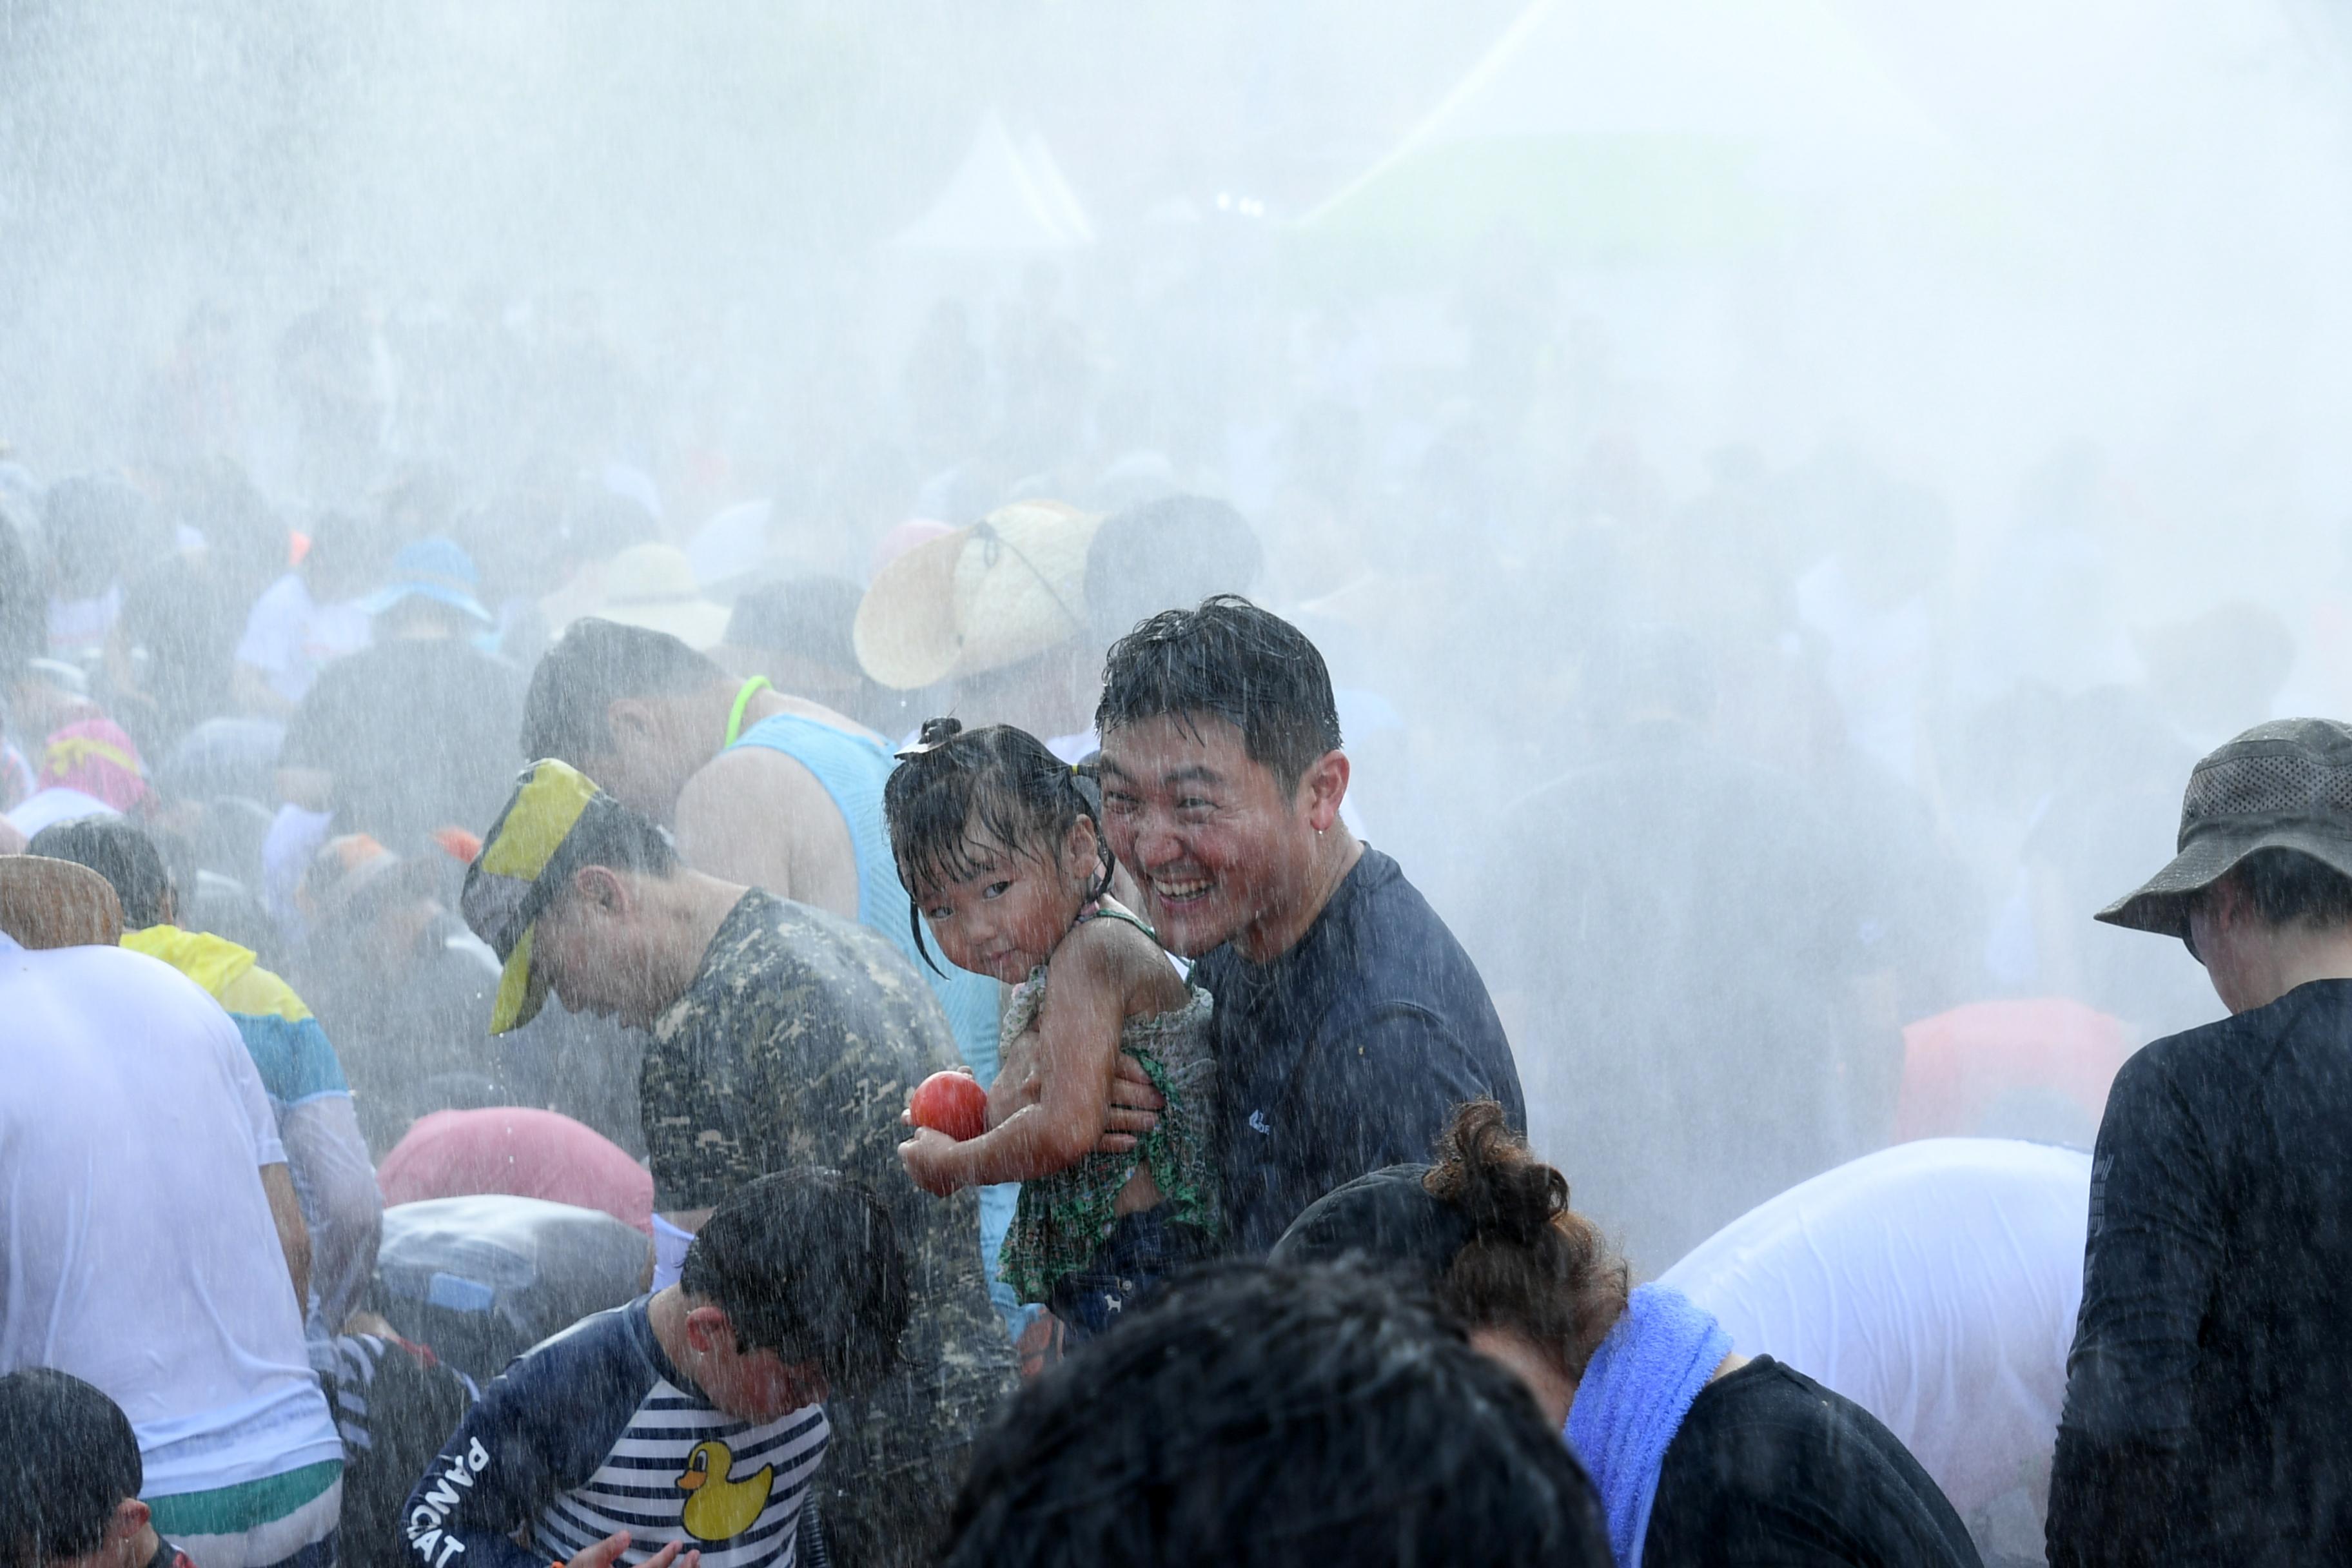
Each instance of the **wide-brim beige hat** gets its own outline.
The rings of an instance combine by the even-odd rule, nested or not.
[[[670,634],[698,650],[707,650],[723,640],[730,611],[702,594],[687,554],[672,545],[645,542],[618,552],[604,568],[604,600],[591,613],[606,620]]]
[[[1085,582],[1087,550],[1102,519],[1056,501],[1029,500],[1001,507],[980,522],[917,545],[878,573],[858,609],[853,634],[856,656],[868,676],[886,686],[905,691],[1003,668],[1068,641],[1086,629]]]

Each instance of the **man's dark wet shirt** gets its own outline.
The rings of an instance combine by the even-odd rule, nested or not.
[[[2298,987],[2270,1005],[2155,1042],[2125,1065],[2110,1092],[2093,1164],[2085,1280],[2052,1484],[2048,1538],[2053,1565],[2197,1562],[2252,1563],[2352,1561],[2352,1342],[2342,1301],[2352,1269],[2352,981],[2319,981]]]
[[[1192,976],[1214,996],[1213,1035],[1221,1082],[1217,1150],[1234,1250],[1244,1256],[1263,1255],[1309,1203],[1349,1180],[1386,1164],[1427,1160],[1458,1104],[1485,1096],[1500,1101],[1514,1127],[1524,1129],[1525,1107],[1510,1048],[1483,982],[1458,942],[1391,858],[1368,847],[1304,938],[1265,965],[1244,962],[1228,944],[1203,957]]]

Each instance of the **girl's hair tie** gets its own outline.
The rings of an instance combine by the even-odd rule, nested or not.
[[[909,761],[925,755],[944,746],[961,733],[963,727],[961,721],[951,716],[940,716],[926,720],[921,725],[916,743],[895,752],[896,761]]]

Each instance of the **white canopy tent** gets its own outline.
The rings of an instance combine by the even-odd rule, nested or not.
[[[983,117],[965,157],[941,194],[922,216],[889,242],[893,249],[910,252],[1009,254],[1064,251],[1092,246],[1096,237],[1093,226],[1042,136],[1034,130],[1017,140],[992,109]]]

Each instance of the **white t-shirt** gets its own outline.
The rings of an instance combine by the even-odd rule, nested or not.
[[[236,661],[262,670],[274,691],[289,702],[299,703],[323,664],[368,646],[372,630],[372,619],[352,600],[316,605],[300,573],[289,572],[256,598],[234,656]]]
[[[8,823],[27,838],[54,824],[100,816],[110,816],[120,815],[113,806],[83,792],[61,785],[53,785],[32,794],[5,814]]]
[[[302,1325],[257,1169],[285,1160],[264,1088],[234,1024],[207,994],[168,965],[122,948],[89,946],[31,952],[0,933],[0,1373],[37,1365],[56,1366],[100,1386],[123,1408],[139,1436],[148,1498],[229,1487],[341,1457],[341,1445],[305,1348]]]
[[[2051,1467],[2082,1286],[2091,1157],[2076,1151],[2011,1140],[1955,1138],[1908,1142],[1808,1180],[1730,1223],[1667,1271],[1662,1279],[1717,1316],[1742,1354],[1768,1353],[1863,1405],[1896,1436],[1940,1486],[1989,1557],[1999,1551],[2039,1561]]]

